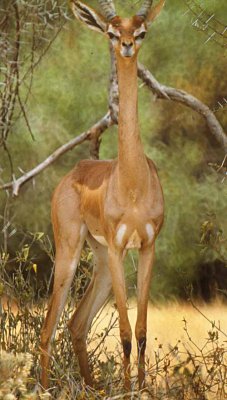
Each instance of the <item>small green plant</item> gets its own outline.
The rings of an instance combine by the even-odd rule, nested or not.
[[[201,236],[200,243],[203,253],[209,253],[211,259],[211,252],[221,261],[227,265],[227,250],[226,246],[227,242],[227,238],[224,235],[223,231],[220,226],[214,213],[210,213],[205,221],[201,225]]]

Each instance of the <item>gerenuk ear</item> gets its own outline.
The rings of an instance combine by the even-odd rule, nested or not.
[[[158,4],[150,10],[150,11],[146,19],[146,22],[148,26],[157,18],[165,4],[165,0],[160,0]]]
[[[84,23],[91,29],[99,32],[102,33],[106,32],[107,24],[104,18],[93,10],[93,9],[89,7],[80,1],[75,0],[71,0],[71,7],[73,12],[76,17],[77,18]]]

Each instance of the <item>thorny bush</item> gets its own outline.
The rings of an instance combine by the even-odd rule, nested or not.
[[[46,301],[51,287],[52,273],[44,282],[42,288],[37,278],[39,266],[35,265],[32,251],[33,245],[39,245],[53,260],[53,253],[49,239],[43,233],[27,234],[27,243],[22,243],[14,258],[1,251],[0,264],[0,311],[1,315],[0,330],[1,355],[0,362],[0,399],[8,400],[19,399],[53,398],[62,399],[109,399],[138,398],[169,399],[185,399],[202,400],[217,399],[222,400],[226,399],[227,359],[227,349],[222,339],[227,337],[226,333],[211,320],[207,339],[201,349],[190,335],[190,327],[184,319],[184,327],[188,340],[184,343],[179,341],[166,352],[157,339],[154,345],[154,359],[147,361],[147,388],[143,394],[137,391],[136,373],[132,380],[133,391],[124,394],[120,358],[121,349],[115,353],[108,351],[105,342],[105,338],[112,333],[112,329],[116,328],[117,320],[116,311],[114,307],[108,324],[101,334],[93,333],[88,339],[90,365],[98,383],[96,389],[91,389],[84,386],[80,376],[77,361],[73,353],[71,342],[67,328],[67,322],[76,305],[86,288],[91,276],[92,255],[88,247],[83,250],[81,261],[69,295],[67,305],[57,329],[56,338],[54,345],[51,370],[51,387],[49,391],[41,394],[39,384],[39,350],[40,332],[46,309]],[[105,360],[100,360],[100,354],[105,354]],[[101,317],[99,313],[96,321]]]

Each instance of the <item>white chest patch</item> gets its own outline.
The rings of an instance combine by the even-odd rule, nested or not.
[[[122,224],[119,228],[116,235],[116,241],[118,245],[122,245],[123,239],[124,236],[127,228],[126,224]]]
[[[93,235],[94,238],[102,245],[107,247],[108,245],[108,244],[104,237],[103,236]]]
[[[146,226],[146,231],[148,236],[148,240],[150,243],[153,239],[155,234],[153,226],[151,224],[147,223]]]

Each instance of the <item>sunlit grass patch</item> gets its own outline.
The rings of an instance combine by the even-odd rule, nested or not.
[[[122,350],[119,336],[118,315],[114,301],[108,302],[95,319],[88,340],[88,346],[90,367],[95,379],[95,388],[86,387],[80,375],[77,360],[74,354],[67,324],[84,291],[91,276],[91,253],[87,248],[83,251],[78,273],[70,291],[66,306],[56,332],[50,370],[50,389],[43,394],[39,384],[40,368],[39,364],[40,350],[40,333],[47,307],[47,299],[51,281],[45,281],[41,292],[37,290],[34,280],[38,270],[33,268],[34,261],[30,258],[29,251],[22,246],[22,250],[17,255],[17,268],[9,272],[9,257],[5,254],[1,261],[0,326],[0,342],[1,346],[0,365],[0,400],[51,398],[58,399],[107,399],[112,400],[145,398],[143,399],[178,400],[222,400],[226,399],[227,357],[227,320],[226,305],[220,301],[209,305],[201,304],[175,302],[158,304],[149,304],[146,361],[146,388],[143,393],[138,392],[137,371],[137,359],[135,338],[133,338],[131,392],[126,394],[123,387]],[[129,318],[134,331],[137,312],[135,299],[128,301]]]

